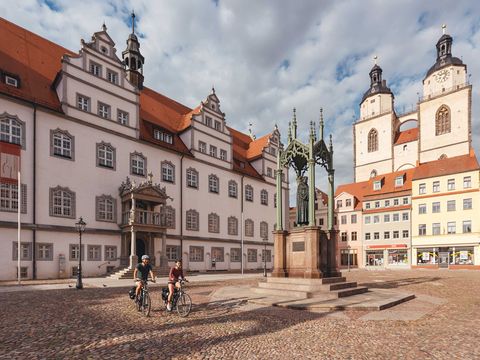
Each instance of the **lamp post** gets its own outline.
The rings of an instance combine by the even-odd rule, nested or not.
[[[266,260],[266,254],[268,238],[266,237],[263,239],[264,243],[264,251],[263,255],[264,261],[264,269],[263,276],[266,277],[267,277]]]
[[[350,245],[348,245],[347,248],[348,249],[347,260],[348,272],[350,272]]]
[[[76,288],[79,289],[83,289],[82,278],[81,266],[82,256],[82,250],[81,252],[82,246],[82,233],[85,231],[86,223],[84,222],[82,217],[81,216],[79,220],[76,224],[75,222],[75,227],[79,234],[79,262],[77,274],[77,279]]]

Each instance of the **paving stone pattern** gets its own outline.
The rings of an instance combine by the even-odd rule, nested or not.
[[[348,311],[340,312],[308,311],[256,306],[243,298],[215,300],[213,289],[226,286],[255,284],[255,280],[233,280],[191,284],[187,289],[196,305],[190,316],[184,319],[160,309],[160,290],[152,288],[154,308],[149,319],[136,312],[124,288],[87,288],[81,291],[73,289],[0,293],[0,359],[172,359],[429,359],[480,359],[480,349],[478,342],[480,330],[480,272],[468,271],[417,271],[357,271],[346,273],[348,280],[372,287],[394,289],[416,293],[416,299],[381,312]],[[403,311],[405,320],[395,320]]]

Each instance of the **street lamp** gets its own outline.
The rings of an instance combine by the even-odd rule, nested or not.
[[[264,269],[263,276],[266,277],[267,277],[266,260],[266,254],[268,238],[266,237],[263,239],[264,243],[264,255],[263,253],[264,261]]]
[[[348,252],[347,256],[348,272],[350,272],[350,245],[347,246]]]
[[[77,273],[77,279],[76,288],[79,289],[83,289],[82,278],[81,266],[82,256],[82,250],[81,252],[82,246],[82,233],[85,231],[86,223],[84,222],[82,217],[81,216],[79,220],[76,224],[75,222],[75,227],[79,234],[79,263]]]

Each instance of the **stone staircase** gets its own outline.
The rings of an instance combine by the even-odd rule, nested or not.
[[[330,299],[337,299],[364,293],[368,292],[368,288],[363,286],[357,286],[357,282],[347,282],[345,277],[336,277],[316,279],[290,278],[285,278],[269,277],[266,282],[260,282],[257,287],[253,289],[255,293],[270,297],[305,299],[315,298]]]
[[[128,268],[121,269],[107,276],[107,278],[116,279],[133,279],[133,277],[134,269],[132,268],[126,267]],[[169,272],[169,268],[167,267],[153,267],[153,272],[156,277],[161,277],[168,276]]]

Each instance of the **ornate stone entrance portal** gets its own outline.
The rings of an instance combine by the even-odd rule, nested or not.
[[[290,277],[313,278],[336,277],[341,275],[337,268],[336,255],[336,232],[334,228],[334,185],[333,146],[331,134],[328,148],[324,140],[324,125],[322,109],[320,115],[319,138],[317,142],[317,133],[314,122],[310,122],[309,144],[303,144],[297,138],[297,126],[296,113],[294,108],[293,120],[289,125],[287,148],[278,152],[276,177],[277,191],[277,226],[274,232],[274,244],[275,252],[273,277]],[[283,167],[293,168],[296,174],[297,182],[297,227],[288,231],[284,230],[283,220],[282,191],[281,191]],[[319,165],[326,169],[328,180],[328,221],[327,228],[323,229],[315,223],[315,165]],[[308,177],[304,175],[308,171]]]

